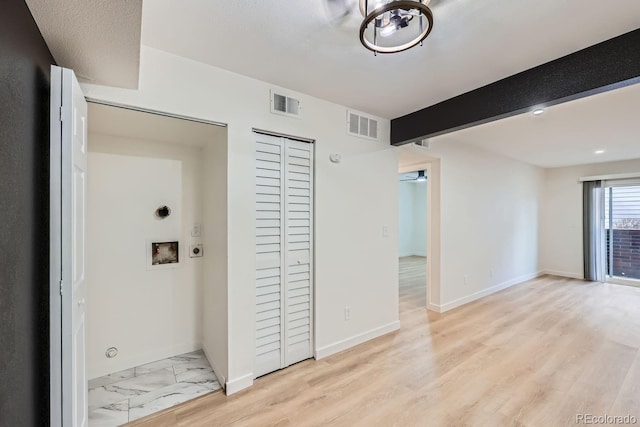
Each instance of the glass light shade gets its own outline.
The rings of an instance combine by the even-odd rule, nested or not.
[[[360,40],[365,47],[377,53],[392,53],[406,50],[418,44],[428,36],[433,27],[433,15],[427,4],[429,0],[360,0],[360,10],[364,17],[360,30]]]

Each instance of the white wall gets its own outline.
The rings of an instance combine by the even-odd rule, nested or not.
[[[89,133],[88,168],[91,172],[88,181],[87,212],[87,288],[87,352],[88,376],[92,378],[200,348],[201,335],[202,259],[188,258],[188,245],[200,241],[190,235],[191,225],[202,220],[201,186],[202,180],[201,149],[151,141],[126,139],[118,137]],[[146,239],[179,239],[181,247],[179,269],[147,270]],[[166,220],[158,220],[153,212],[164,203],[172,208],[172,214]],[[112,345],[119,349],[118,357],[107,359],[104,351]]]
[[[225,384],[228,377],[228,341],[228,302],[227,279],[228,275],[227,202],[227,142],[225,134],[224,140],[210,142],[203,150],[203,161],[206,166],[204,172],[204,192],[203,196],[204,208],[203,232],[204,240],[204,253],[207,260],[204,264],[203,291],[203,349],[215,372],[217,377],[221,384]]]
[[[426,182],[404,181],[399,181],[399,224],[398,228],[399,242],[399,257],[414,256],[426,256],[427,236],[427,187]]]
[[[413,216],[414,202],[414,195],[412,183],[404,182],[399,182],[398,186],[399,196],[399,219],[398,231],[399,243],[398,251],[400,257],[409,256],[413,254],[413,239],[412,235],[414,215]]]
[[[413,241],[414,255],[421,256],[426,256],[427,244],[427,214],[428,210],[427,201],[427,186],[426,182],[416,182],[413,189],[414,193],[414,224]]]
[[[389,121],[380,119],[380,142],[351,137],[346,132],[346,107],[301,94],[295,94],[302,102],[302,119],[294,119],[270,113],[269,94],[272,85],[143,46],[141,53],[140,89],[136,91],[85,84],[83,89],[87,97],[223,122],[228,124],[228,302],[228,336],[229,340],[227,392],[231,393],[252,383],[254,358],[255,203],[254,150],[252,127],[271,130],[315,139],[316,174],[315,179],[315,253],[316,353],[322,357],[378,335],[398,328],[397,201],[398,197],[397,172],[398,163],[396,150],[389,146]],[[332,165],[328,156],[335,152],[342,154],[342,163]],[[351,320],[344,321],[345,306],[351,306]],[[386,226],[390,232],[384,238],[382,230]]]
[[[538,274],[538,222],[542,199],[542,191],[544,174],[542,169],[517,161],[456,141],[454,136],[443,136],[432,141],[432,155],[440,159],[439,171],[440,189],[441,255],[440,288],[430,305],[443,312],[514,284],[533,278]]]
[[[640,159],[626,161],[581,165],[572,167],[554,168],[545,170],[543,211],[541,217],[541,240],[539,249],[541,270],[551,274],[579,278],[584,278],[583,264],[582,209],[582,183],[578,181],[581,177],[613,174],[636,173],[640,172]]]

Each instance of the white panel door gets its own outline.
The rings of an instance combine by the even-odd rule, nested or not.
[[[85,342],[85,318],[86,278],[85,266],[86,202],[87,151],[87,105],[78,83],[72,70],[62,68],[62,105],[61,116],[62,126],[61,163],[62,253],[62,332],[63,426],[86,427],[88,423],[88,414]]]
[[[313,168],[312,145],[279,137],[256,134],[256,348],[255,377],[260,376],[312,357],[312,277],[313,183]]]

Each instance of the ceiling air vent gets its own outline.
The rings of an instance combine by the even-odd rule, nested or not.
[[[356,136],[378,140],[378,121],[376,119],[358,114],[348,110],[347,115],[347,130],[349,134]]]
[[[299,100],[276,92],[272,90],[271,92],[271,112],[277,114],[285,115],[287,116],[299,118],[300,117],[301,107]]]

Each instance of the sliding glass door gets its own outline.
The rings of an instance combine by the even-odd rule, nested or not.
[[[606,245],[606,267],[607,281],[612,282],[640,286],[640,180],[619,180],[615,181],[605,181],[604,186],[604,221]]]

